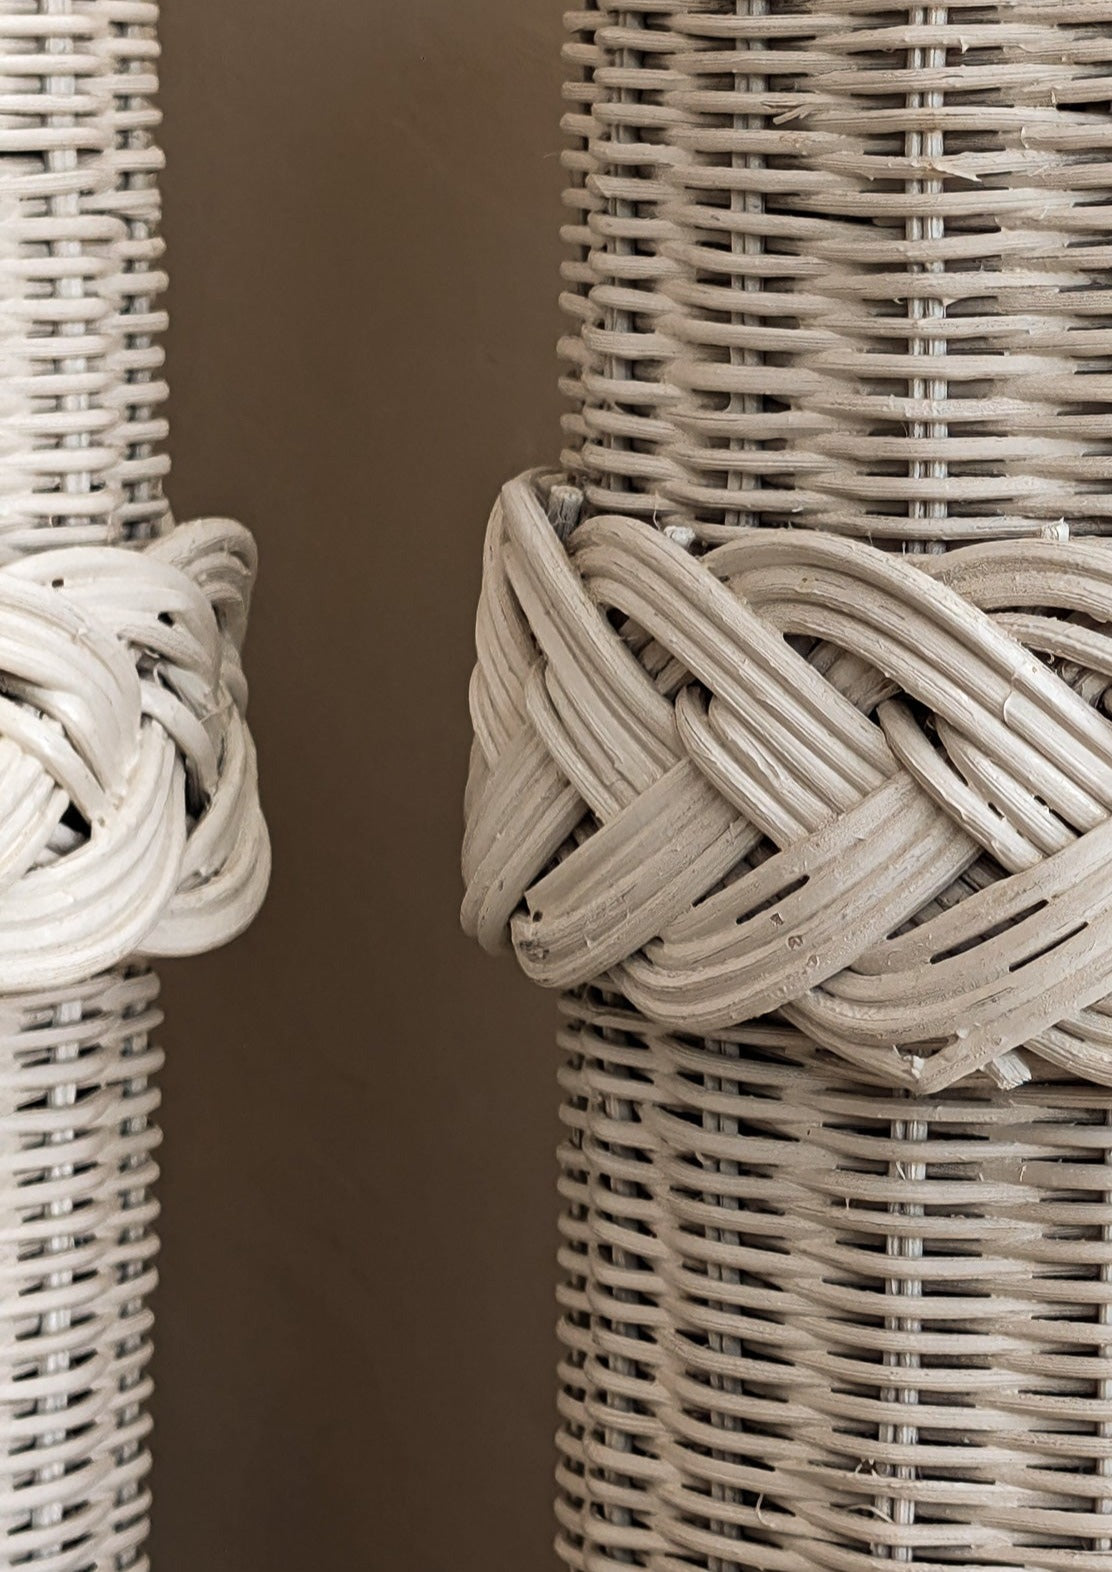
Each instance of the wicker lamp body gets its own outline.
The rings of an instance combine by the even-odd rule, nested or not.
[[[526,971],[565,993],[560,1551],[569,1567],[847,1572],[891,1560],[915,1567],[1104,1568],[1112,1551],[1112,950],[1109,943],[1112,770],[1109,476],[1112,472],[1112,4],[1048,2],[898,7],[802,0],[649,0],[570,13],[568,441],[563,478],[525,477],[507,487],[490,524],[472,699],[477,738],[468,803],[465,924],[493,949],[508,934]]]
[[[157,980],[143,957],[204,949],[243,928],[261,899],[269,869],[238,657],[255,557],[248,533],[222,520],[173,529],[162,489],[162,286],[155,109],[158,6],[146,0],[11,0],[0,6],[0,706],[0,1565],[54,1572],[114,1572],[147,1566],[149,1384],[155,1207]]]

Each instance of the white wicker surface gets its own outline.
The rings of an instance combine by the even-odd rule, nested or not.
[[[1109,544],[1112,465],[1112,4],[1107,0],[961,0],[929,6],[835,0],[596,0],[569,14],[571,172],[566,477],[550,488],[529,477],[506,487],[489,531],[472,697],[477,739],[468,799],[466,923],[490,947],[508,937],[530,975],[577,991],[565,997],[559,1550],[575,1572],[870,1572],[893,1563],[915,1571],[1106,1572],[1112,1555],[1112,605]]]
[[[148,1036],[158,1022],[156,978],[148,970],[122,970],[106,977],[0,1003],[0,1350],[3,1405],[0,1420],[0,1566],[45,1568],[52,1572],[109,1572],[148,1565],[141,1549],[147,1534],[149,1453],[147,1447],[151,1313],[144,1302],[155,1282],[154,1199],[157,1092],[150,1083],[162,1060]]]
[[[0,0],[0,1354],[0,1565],[54,1572],[114,1572],[146,1566],[150,1315],[144,1300],[154,1281],[154,1049],[156,979],[133,956],[194,952],[229,938],[249,921],[264,894],[269,862],[239,656],[256,557],[247,531],[219,519],[174,530],[163,493],[162,285],[155,108],[158,6],[145,0]]]
[[[935,1092],[987,1068],[1004,1087],[1025,1079],[1035,1058],[1112,1085],[1112,910],[1107,899],[1112,832],[1112,582],[1107,544],[1112,450],[1109,115],[1101,87],[1112,68],[1112,4],[1023,3],[913,7],[805,0],[604,0],[569,15],[572,245],[565,303],[579,331],[567,339],[567,475],[549,528],[544,497],[522,480],[507,487],[489,532],[472,701],[478,743],[468,801],[466,924],[490,947],[508,930],[525,969],[545,985],[613,988],[659,1025],[713,1033],[777,1010],[820,1046],[898,1084]],[[558,516],[574,489],[584,504],[565,527]]]

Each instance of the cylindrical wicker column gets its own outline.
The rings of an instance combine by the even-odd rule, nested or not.
[[[229,938],[249,921],[265,890],[268,863],[239,658],[255,555],[247,531],[218,519],[173,531],[163,492],[162,286],[156,124],[157,5],[146,0],[0,0],[0,1565],[54,1572],[116,1572],[147,1567],[148,1434],[155,1202],[157,980],[141,957],[192,952]]]
[[[883,7],[864,0],[644,0],[569,13],[568,438],[561,475],[525,476],[505,487],[488,532],[472,703],[477,738],[468,796],[465,925],[493,950],[508,936],[529,976],[565,992],[559,1553],[578,1572],[639,1565],[655,1572],[851,1572],[880,1565],[1098,1572],[1112,1555],[1112,870],[1112,5],[1099,0]]]

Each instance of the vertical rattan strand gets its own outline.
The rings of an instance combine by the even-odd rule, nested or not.
[[[744,74],[735,73],[735,86],[749,105],[767,85],[759,70],[763,40],[754,39]],[[730,323],[747,337],[760,326],[760,318],[744,310],[746,296],[758,293],[761,280],[744,267],[741,274],[739,310],[731,311]],[[734,213],[759,214],[763,211],[763,196],[745,177],[739,190],[731,181],[730,207]],[[752,467],[733,461],[726,470],[726,490],[759,490],[760,478]],[[758,392],[730,393],[728,405],[731,415],[749,417],[760,414],[764,401]],[[762,236],[746,226],[739,232],[731,230],[730,249],[750,258],[763,250]],[[709,1335],[709,1346],[717,1353],[737,1361],[745,1356],[744,1340],[715,1331]],[[739,347],[731,334],[729,364],[751,371],[760,364],[760,353],[745,342]],[[763,168],[764,156],[747,148],[742,154],[733,149],[728,157],[731,171],[748,171]],[[713,1133],[740,1139],[739,1123],[718,1112],[703,1115]],[[736,1289],[742,1279],[736,1268],[711,1260],[707,1277]],[[734,0],[738,16],[758,18],[767,15],[767,0]],[[762,126],[764,117],[748,112],[731,117],[734,131],[752,132]],[[711,1193],[711,1203],[727,1214],[740,1210],[739,1203],[724,1185],[722,1194]],[[711,1524],[711,1529],[726,1539],[741,1540],[742,1528],[730,1518]],[[712,1375],[711,1386],[727,1394],[740,1395],[741,1384],[730,1375]],[[710,1229],[710,1241],[737,1250],[741,1241],[738,1232]],[[738,1491],[715,1480],[711,1487],[712,1499],[738,1505]],[[728,510],[724,515],[725,522],[737,525],[760,516],[751,502],[748,510]],[[739,1421],[715,1408],[711,1412],[712,1427],[736,1432]],[[713,1168],[735,1180],[739,1171],[737,1162],[728,1157],[715,1157]],[[711,1098],[734,1084],[719,1077],[707,1078]],[[708,1557],[709,1572],[731,1572],[730,1562],[722,1557]],[[717,1462],[729,1463],[732,1453],[718,1448],[711,1454]],[[737,1058],[736,1045],[722,1044],[723,1058]],[[728,442],[733,454],[744,448],[732,434]]]
[[[938,164],[945,152],[944,131],[912,129],[907,135],[907,156],[912,160]],[[945,516],[945,503],[937,499],[911,500],[910,516],[924,521],[922,541],[917,543],[918,549],[943,551],[944,544],[931,538],[928,520]],[[908,388],[912,398],[940,402],[947,397],[948,383],[933,365],[925,377],[912,379]],[[934,212],[925,217],[915,214],[908,219],[907,230],[909,241],[941,241],[945,230],[945,219]],[[936,70],[945,64],[945,50],[915,45],[909,50],[909,71]],[[925,301],[916,295],[909,300],[910,315],[914,323],[945,318],[945,304],[934,297]],[[945,337],[922,337],[914,332],[910,344],[911,354],[933,361],[945,356],[947,348]],[[942,26],[948,19],[947,6],[915,7],[908,16],[913,27]],[[912,458],[909,471],[913,479],[941,480],[945,474],[945,460],[932,458],[926,462]],[[911,436],[934,443],[947,437],[945,421],[912,421]],[[908,180],[908,195],[939,195],[944,187],[938,173]],[[933,88],[924,92],[912,91],[908,96],[908,109],[943,106],[944,94]],[[936,260],[926,265],[929,271],[943,272],[945,263]]]
[[[918,1388],[911,1384],[886,1387],[881,1396],[902,1409],[899,1419],[880,1428],[881,1439],[911,1448],[919,1438],[912,1411],[918,1401]],[[908,160],[937,165],[945,151],[943,131],[911,129],[905,138]],[[943,551],[943,541],[931,540],[929,520],[944,515],[945,503],[931,499],[925,503],[913,498],[909,510],[912,517],[924,520],[921,549]],[[877,1511],[899,1527],[910,1528],[915,1522],[915,1502],[909,1496],[877,1500]],[[939,214],[913,215],[907,221],[908,241],[942,240],[945,222]],[[932,368],[927,378],[912,378],[908,390],[913,399],[939,401],[946,398],[947,384]],[[936,70],[945,63],[945,51],[915,44],[908,51],[909,72]],[[894,1144],[927,1142],[929,1127],[924,1120],[896,1120],[891,1128]],[[886,1239],[887,1253],[905,1260],[922,1256],[923,1240],[913,1235],[897,1234]],[[912,333],[909,345],[912,355],[934,360],[946,354],[946,339]],[[945,315],[945,305],[937,300],[912,296],[907,304],[914,324]],[[919,6],[908,12],[912,28],[946,23],[946,6]],[[915,177],[905,182],[909,196],[938,195],[943,187],[939,174]],[[945,474],[944,461],[911,459],[909,469],[912,479],[939,479]],[[908,109],[942,106],[943,94],[933,89],[913,90],[907,96]],[[927,1173],[926,1163],[900,1161],[895,1177],[903,1183],[924,1183]],[[888,1280],[887,1291],[896,1296],[917,1298],[923,1286],[911,1276]],[[931,441],[946,437],[943,422],[912,422],[911,436]],[[916,1370],[920,1359],[916,1351],[906,1349],[885,1356],[885,1363],[900,1369]],[[899,1334],[915,1334],[921,1325],[913,1316],[899,1316],[886,1322]],[[892,1202],[893,1213],[901,1217],[923,1215],[918,1202]],[[886,1549],[890,1559],[907,1562],[913,1558],[910,1546],[895,1544]],[[907,1483],[915,1478],[914,1465],[896,1465],[896,1477]],[[942,262],[927,263],[932,270],[942,271]],[[886,1547],[877,1545],[876,1554],[884,1556]]]
[[[904,1447],[914,1447],[918,1436],[913,1414],[919,1390],[912,1384],[888,1386],[882,1389],[882,1400],[897,1405],[898,1417],[880,1427],[881,1440]],[[899,1527],[910,1527],[915,1521],[915,1502],[905,1496],[892,1500],[882,1497],[877,1501],[877,1512]],[[893,1143],[905,1149],[927,1141],[929,1127],[925,1119],[895,1120],[892,1126]],[[920,1258],[923,1252],[922,1237],[901,1233],[887,1237],[886,1248],[889,1255],[904,1261]],[[926,1177],[926,1164],[901,1158],[893,1165],[892,1176],[899,1184],[922,1184]],[[887,1279],[886,1293],[913,1300],[921,1296],[922,1286],[913,1276]],[[916,1371],[920,1357],[914,1350],[905,1348],[885,1355],[884,1363],[897,1371]],[[914,1314],[887,1317],[886,1324],[904,1340],[922,1329]],[[902,1218],[922,1216],[922,1208],[916,1200],[889,1203],[893,1215]],[[887,1550],[891,1559],[899,1561],[911,1560],[908,1546],[894,1545]],[[915,1478],[914,1465],[896,1466],[895,1476],[905,1483]],[[876,1554],[884,1556],[885,1546],[876,1546]]]
[[[764,41],[758,38],[753,41],[745,74],[735,76],[735,84],[748,103],[758,96],[767,85],[758,70]],[[731,189],[730,202],[732,210],[758,214],[763,210],[762,194],[747,181],[742,190]],[[763,398],[756,390],[730,394],[729,407],[731,414],[751,417],[762,412]],[[727,472],[726,489],[751,490],[759,488],[759,476],[747,466],[732,463]],[[761,236],[746,227],[741,233],[731,232],[731,250],[750,256],[757,254],[764,248]],[[729,351],[731,364],[752,369],[760,365],[760,353],[748,344],[739,347],[732,343]],[[764,155],[747,150],[743,154],[730,153],[731,169],[754,170],[764,167]],[[739,15],[755,18],[767,15],[767,0],[734,0]],[[732,118],[735,130],[752,131],[762,126],[764,117],[748,112]],[[745,295],[759,293],[760,279],[744,269],[741,278],[742,307]],[[732,315],[732,321],[746,331],[759,328],[760,319],[743,310]],[[724,515],[726,523],[741,524],[751,517],[750,511],[733,510]],[[739,445],[736,437],[730,437],[730,447],[736,453]]]
[[[644,1484],[635,1471],[639,1457],[655,1457],[653,1412],[639,1397],[647,1378],[632,1353],[645,1336],[644,1316],[622,1317],[622,1305],[643,1306],[646,1260],[614,1237],[637,1232],[628,1221],[634,1213],[643,1163],[633,1139],[627,1148],[617,1139],[607,1142],[609,1173],[592,1175],[588,1187],[600,1212],[591,1231],[585,1270],[587,1283],[615,1282],[604,1304],[591,1295],[591,1337],[598,1351],[583,1368],[586,1417],[598,1426],[594,1436],[585,1436],[581,1455],[584,1472],[584,1568],[591,1566],[591,1519],[597,1510],[603,1526],[596,1550],[617,1565],[639,1566],[651,1526],[631,1503],[645,1501]],[[607,167],[594,160],[589,177],[604,199],[587,220],[598,255],[607,257],[611,276],[598,322],[605,349],[597,371],[611,391],[616,412],[582,431],[585,443],[600,442],[618,457],[615,503],[637,506],[636,480],[641,475],[640,438],[647,421],[636,398],[623,400],[623,384],[633,389],[641,365],[636,356],[647,328],[632,306],[644,302],[651,332],[659,307],[639,259],[644,237],[652,232],[660,189],[652,177],[647,181],[627,150],[638,143],[641,94],[636,84],[645,59],[639,45],[647,27],[642,9],[605,7],[601,14],[618,46],[611,52],[600,51],[604,79],[593,73],[592,113],[608,122]],[[607,1128],[616,1134],[630,1125],[632,1110],[627,1099],[608,1090],[598,1106]],[[606,1211],[606,1194],[614,1197],[615,1214]]]
[[[736,1181],[740,1170],[737,1161],[732,1156],[716,1156],[703,1164],[709,1167],[712,1177],[705,1199],[726,1217],[740,1210],[736,1197],[730,1194],[730,1180]],[[725,1075],[707,1077],[707,1088],[711,1107],[703,1116],[705,1126],[712,1134],[736,1143],[741,1138],[739,1121],[728,1114],[712,1110],[714,1104],[737,1085]],[[744,1357],[745,1348],[742,1338],[716,1331],[708,1336],[709,1348],[726,1359],[737,1361]],[[713,1284],[719,1283],[736,1290],[741,1281],[741,1273],[726,1261],[716,1261],[712,1255],[708,1265],[708,1287],[713,1295]],[[709,1244],[723,1246],[726,1252],[737,1251],[742,1239],[737,1230],[712,1227],[708,1229]],[[730,1395],[739,1395],[741,1383],[732,1375],[715,1373],[709,1378],[712,1389]],[[739,1428],[736,1420],[717,1406],[710,1413],[713,1428],[733,1432]],[[711,1529],[726,1539],[740,1540],[742,1530],[730,1519],[719,1521],[711,1520]],[[712,1500],[736,1504],[739,1498],[736,1490],[715,1480],[711,1487]],[[730,1561],[720,1557],[709,1557],[709,1572],[731,1572]],[[721,1044],[724,1069],[739,1056],[735,1045]],[[732,1453],[719,1447],[711,1453],[715,1461],[729,1463]],[[718,1188],[713,1185],[713,1174],[725,1176],[727,1183]]]
[[[564,90],[565,111],[561,123],[565,144],[561,162],[568,182],[563,202],[570,216],[560,229],[565,252],[561,267],[561,307],[570,328],[560,339],[559,350],[563,368],[559,386],[570,407],[561,422],[565,441],[563,460],[572,476],[578,472],[578,457],[585,439],[584,410],[591,394],[587,385],[598,358],[587,343],[589,331],[597,325],[597,312],[591,297],[593,236],[590,225],[590,215],[600,207],[600,199],[591,184],[597,165],[592,146],[592,105],[600,90],[595,80],[595,67],[599,53],[594,34],[601,14],[592,6],[565,16],[567,36],[562,55],[567,75]]]
[[[46,53],[58,57],[59,73],[44,80],[46,94],[62,100],[75,94],[78,80],[64,69],[66,56],[72,49],[72,40],[55,36],[46,38]],[[64,225],[78,219],[80,208],[76,189],[52,197],[49,204],[52,215]],[[64,147],[47,153],[47,168],[56,175],[72,175],[78,163],[76,147]],[[61,1530],[64,1515],[61,1500],[54,1500],[32,1512],[33,1526]],[[62,1307],[43,1316],[42,1327],[47,1338],[65,1332],[72,1324],[69,1311]],[[88,470],[75,469],[64,475],[63,486],[67,494],[87,494],[92,486]],[[60,404],[64,413],[79,420],[88,408],[88,395],[81,391],[64,394]],[[80,382],[88,372],[87,358],[71,354],[60,359],[61,374]],[[50,1092],[50,1105],[56,1109],[74,1105],[77,1095],[77,1084],[62,1082]],[[75,1236],[62,1232],[49,1238],[46,1253],[68,1255],[76,1248]],[[61,279],[55,288],[61,297],[75,299],[83,287],[78,273]],[[48,1355],[45,1367],[47,1375],[58,1375],[70,1367],[71,1355],[65,1351]],[[59,1223],[73,1212],[72,1198],[65,1194],[50,1203],[49,1215]],[[60,1462],[36,1471],[36,1483],[45,1486],[64,1477],[65,1465]],[[80,240],[62,240],[55,245],[55,254],[69,261],[81,257]],[[45,0],[44,13],[51,18],[72,14],[71,0]],[[60,1430],[43,1429],[39,1445],[50,1450],[65,1442],[65,1424]],[[73,1176],[73,1164],[64,1163],[47,1171],[49,1182],[65,1187],[65,1181]],[[72,1025],[79,1016],[71,1002],[61,1002],[56,1017],[58,1026]],[[43,1399],[43,1413],[65,1412],[67,1399],[63,1393]],[[74,1281],[65,1269],[46,1278],[47,1290],[63,1288]],[[50,1142],[65,1147],[75,1138],[73,1128],[54,1131]],[[72,1044],[65,1044],[56,1051],[55,1063],[71,1062],[77,1056]],[[49,116],[50,125],[61,128],[73,127],[74,117],[63,112]],[[62,445],[73,450],[88,442],[84,432],[64,436]],[[72,338],[83,329],[80,320],[63,322],[61,333]]]
[[[597,178],[608,186],[606,209],[607,231],[604,248],[613,261],[615,283],[603,317],[603,329],[610,346],[603,369],[616,401],[621,398],[621,384],[633,381],[637,366],[627,351],[637,329],[636,317],[627,300],[639,286],[626,263],[638,255],[637,231],[645,221],[644,202],[627,194],[636,179],[636,171],[627,164],[622,150],[636,141],[638,134],[629,114],[641,102],[638,90],[629,84],[629,78],[636,75],[644,59],[631,40],[644,29],[644,17],[639,11],[618,9],[611,22],[623,40],[609,66],[610,78],[619,84],[609,93],[616,110],[611,121],[611,170]],[[636,451],[629,427],[637,425],[627,406],[611,430],[598,433],[612,453],[627,455]],[[623,491],[634,490],[625,460],[616,461]]]
[[[122,344],[116,367],[127,440],[122,444],[124,482],[120,513],[122,532],[130,538],[147,538],[171,524],[161,485],[168,463],[160,447],[167,427],[158,407],[165,396],[159,331],[164,320],[154,297],[164,281],[156,267],[162,256],[157,175],[161,160],[151,129],[159,117],[149,94],[157,85],[157,5],[121,0],[109,13],[117,173],[113,192],[127,229],[121,288]],[[150,1223],[157,1210],[150,1187],[150,1150],[161,1134],[141,1110],[124,1121],[123,1134],[129,1150],[120,1165],[121,1245],[119,1330],[119,1480],[116,1492],[117,1561],[122,1572],[145,1565],[144,1480],[150,1464],[145,1444],[150,1425],[145,1409],[150,1320],[145,1297],[152,1250],[158,1248]],[[150,1090],[147,1078],[138,1075],[124,1082],[125,1097],[139,1111]],[[146,1047],[146,1042],[124,1039],[124,1063]]]
[[[617,1532],[613,1557],[621,1564],[637,1565],[637,1552],[629,1541],[639,1521],[627,1499],[635,1488],[632,1477],[623,1470],[624,1458],[634,1459],[638,1438],[651,1445],[651,1438],[636,1437],[645,1427],[637,1418],[638,1404],[633,1392],[640,1376],[636,1360],[627,1352],[617,1350],[635,1345],[644,1334],[638,1319],[622,1320],[622,1304],[643,1304],[643,1296],[632,1286],[617,1285],[613,1291],[614,1313],[603,1314],[600,1324],[605,1341],[616,1345],[613,1353],[602,1357],[610,1378],[599,1405],[605,1416],[600,1435],[606,1461],[601,1474],[605,1519]],[[616,1170],[607,1186],[616,1210],[609,1220],[606,1196],[599,1196],[603,1229],[593,1239],[587,1265],[593,1280],[604,1280],[609,1269],[619,1278],[636,1275],[644,1262],[626,1247],[606,1241],[606,1222],[621,1228],[622,1201],[633,1201],[638,1195],[638,1185],[619,1170],[637,1159],[635,1149],[614,1143],[611,1148]],[[605,1094],[600,1111],[608,1125],[618,1129],[629,1124],[632,1110],[627,1100],[614,1094]]]
[[[64,1516],[61,1501],[55,1501],[38,1509],[31,1517],[35,1527],[60,1527]],[[48,1336],[65,1332],[73,1324],[69,1311],[60,1308],[43,1315],[43,1331]],[[77,1098],[77,1085],[72,1082],[63,1082],[52,1090],[49,1097],[50,1108],[73,1108]],[[59,1230],[74,1211],[72,1196],[64,1193],[48,1207],[49,1215]],[[66,1255],[76,1249],[75,1235],[61,1232],[48,1239],[47,1253]],[[48,1183],[64,1190],[74,1173],[73,1163],[65,1162],[47,1170]],[[69,1002],[59,1003],[55,1016],[59,1027],[73,1026],[80,1018],[80,1008]],[[45,1365],[47,1375],[57,1375],[71,1368],[71,1355],[62,1351],[48,1356]],[[45,1485],[64,1477],[65,1465],[59,1462],[37,1471],[36,1482]],[[67,1288],[73,1281],[72,1272],[64,1270],[47,1275],[46,1286],[49,1290]],[[78,1056],[73,1043],[66,1043],[55,1052],[55,1064],[72,1064]],[[45,1448],[58,1447],[65,1439],[64,1424],[62,1430],[43,1430],[41,1445]],[[66,1403],[64,1395],[44,1399],[43,1412],[64,1414]],[[52,1133],[51,1144],[66,1147],[72,1140],[75,1132],[70,1128]]]
[[[1112,1421],[1103,1418],[1097,1425],[1098,1436],[1108,1444],[1105,1454],[1097,1459],[1095,1473],[1101,1482],[1112,1480]],[[1112,1326],[1112,1262],[1105,1262],[1100,1269],[1100,1278],[1107,1290],[1098,1307],[1097,1320],[1102,1330]],[[1107,1134],[1103,1157],[1105,1167],[1112,1170],[1112,1103],[1105,1112],[1104,1123]],[[1112,1190],[1104,1192],[1102,1199],[1109,1218],[1100,1229],[1104,1245],[1112,1245]],[[1093,1513],[1102,1516],[1112,1516],[1112,1494],[1098,1493],[1093,1500]],[[1098,1395],[1104,1403],[1112,1402],[1112,1373],[1096,1383]],[[1094,1549],[1103,1555],[1112,1550],[1112,1535],[1102,1535],[1094,1539]],[[1099,1356],[1108,1362],[1112,1372],[1112,1340],[1102,1339],[1098,1346]]]
[[[149,0],[112,0],[107,11],[113,25],[107,41],[113,79],[114,155],[116,176],[109,199],[112,210],[127,224],[117,288],[120,297],[119,346],[114,356],[122,428],[120,469],[123,482],[120,516],[121,529],[129,540],[161,534],[172,523],[161,480],[169,468],[164,442],[168,427],[161,407],[167,395],[161,340],[166,315],[156,302],[167,280],[161,266],[164,247],[159,231],[161,154],[153,135],[160,116],[151,96],[157,89],[157,6]]]
[[[614,110],[610,133],[614,148],[612,170],[595,178],[607,183],[606,230],[602,247],[615,258],[616,283],[603,317],[603,329],[610,346],[602,371],[619,399],[621,384],[632,381],[636,367],[625,348],[636,331],[635,317],[622,296],[634,288],[623,263],[637,254],[636,233],[643,220],[638,202],[627,193],[635,172],[627,167],[621,150],[637,137],[626,112],[640,97],[628,81],[643,59],[631,40],[643,27],[643,17],[637,11],[618,9],[610,22],[623,40],[610,66]],[[616,1531],[611,1556],[619,1564],[637,1565],[637,1553],[631,1541],[637,1525],[628,1502],[632,1481],[621,1469],[621,1458],[635,1454],[637,1422],[633,1417],[636,1406],[637,1365],[622,1348],[636,1343],[641,1333],[638,1323],[604,1316],[600,1324],[613,1351],[601,1352],[600,1362],[612,1376],[600,1396],[601,1425],[603,1518]],[[638,1258],[596,1231],[588,1255],[588,1281],[604,1281],[609,1268],[619,1277],[637,1272]],[[610,1092],[603,1096],[601,1111],[608,1125],[618,1128],[629,1120],[629,1103]],[[616,421],[604,440],[615,453],[633,452],[628,417]],[[637,1191],[620,1170],[611,1176],[608,1187],[620,1209],[622,1198],[632,1199]],[[623,1302],[636,1303],[639,1296],[634,1288],[618,1285],[611,1295],[618,1313]],[[611,1146],[617,1169],[635,1152]]]

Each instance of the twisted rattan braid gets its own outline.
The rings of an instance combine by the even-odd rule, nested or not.
[[[467,853],[468,922],[491,945],[515,910],[515,947],[531,975],[555,987],[604,980],[661,1023],[712,1031],[778,1008],[817,1041],[897,1081],[937,1089],[988,1064],[1005,1084],[1024,1074],[1020,1046],[1095,1079],[1112,1082],[1105,1011],[1112,926],[1101,892],[1112,785],[1112,732],[1102,706],[1112,667],[1104,546],[1103,483],[1112,470],[1112,403],[1100,152],[1112,139],[1107,117],[1085,108],[1098,64],[1112,56],[1111,8],[921,8],[903,22],[866,6],[652,4],[573,13],[575,228],[570,428],[589,513],[621,503],[625,515],[588,518],[562,549],[524,485],[510,489],[492,527],[475,693],[479,767]],[[546,866],[573,832],[582,843],[544,878]]]
[[[1077,0],[884,6],[863,0],[636,0],[570,12],[565,478],[525,477],[506,488],[490,522],[472,694],[476,741],[468,799],[466,924],[491,948],[508,935],[529,974],[577,992],[566,999],[560,1552],[580,1572],[635,1566],[658,1572],[860,1572],[882,1565],[1100,1572],[1112,1552],[1112,1113],[1112,962],[1109,480],[1112,476],[1112,2]]]
[[[75,557],[70,548],[156,533],[166,513],[157,482],[165,461],[152,450],[164,427],[151,413],[165,391],[153,378],[162,356],[152,337],[164,320],[150,303],[158,287],[157,195],[150,178],[159,161],[149,142],[156,6],[135,1],[15,6],[2,22],[8,112],[0,146],[10,159],[0,177],[0,246],[8,249],[0,279],[8,412],[0,455],[0,598],[4,611],[0,645],[0,932],[0,991],[78,979],[135,952],[175,953],[223,941],[250,919],[266,884],[267,860],[238,654],[255,559],[249,537],[236,527],[209,523],[133,552],[110,547]]]
[[[641,520],[600,515],[560,542],[532,485],[509,485],[491,523],[473,695],[478,744],[465,860],[468,925],[493,948],[511,916],[516,951],[528,974],[553,987],[605,981],[657,1022],[711,1032],[777,1009],[817,1042],[891,1081],[935,1091],[990,1063],[1005,1084],[1026,1073],[1011,1050],[1025,1046],[1073,1072],[1112,1082],[1107,999],[1112,969],[1108,858],[1112,853],[1112,727],[1062,672],[1048,668],[1026,645],[1071,665],[1098,696],[1112,672],[1112,561],[1100,541],[993,542],[912,558],[819,532],[736,529],[728,542],[697,558]],[[574,834],[581,840],[546,874],[553,857]],[[811,661],[788,641],[818,641]]]

